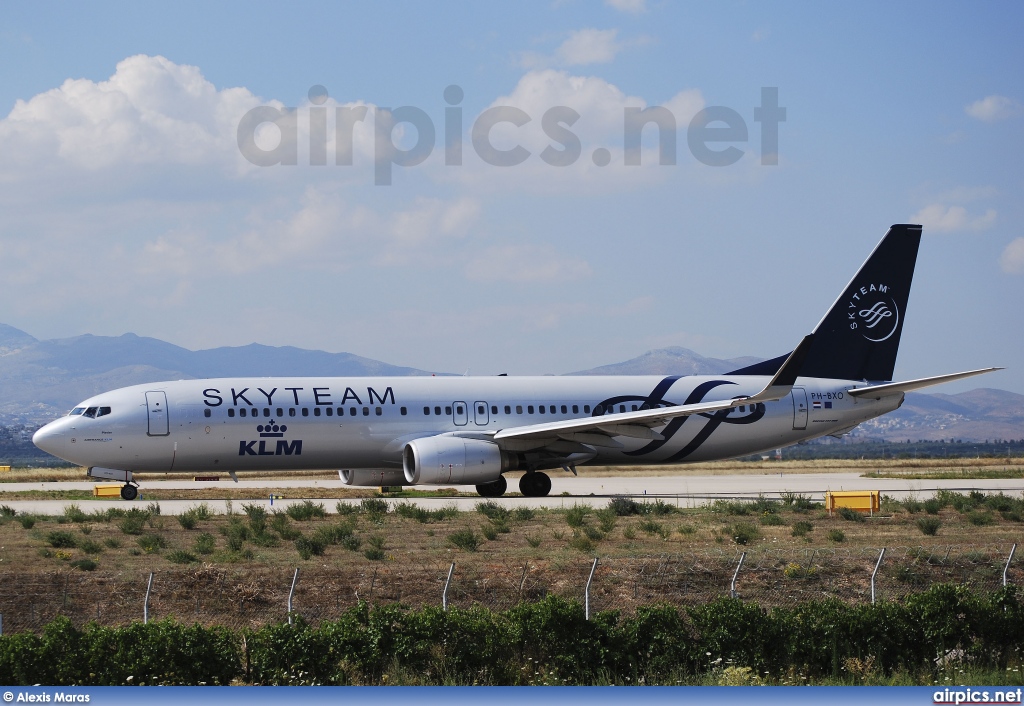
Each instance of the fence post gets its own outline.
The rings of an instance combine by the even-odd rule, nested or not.
[[[1015,542],[1012,546],[1011,551],[1007,560],[1002,576],[1003,586],[1006,587],[1008,583],[1008,570],[1011,562],[1014,555],[1017,544]]]
[[[743,551],[733,576],[730,587],[730,598],[737,598],[736,585],[737,578],[745,559],[746,553],[747,552]]]
[[[299,568],[296,568],[287,601],[288,621],[289,625],[293,625],[293,615],[292,611],[293,603],[293,598],[299,572]]]
[[[151,572],[149,575],[148,583],[144,601],[144,624],[148,624],[148,609],[149,601],[153,579],[154,574]]]
[[[585,618],[588,622],[590,618],[590,589],[594,573],[599,559],[595,557],[585,588]]]
[[[455,562],[452,562],[445,582],[442,594],[442,603],[443,611],[447,612],[448,607],[447,598],[447,594],[455,566]]]
[[[0,636],[2,636],[3,632],[3,623],[2,614],[0,614]]]
[[[882,562],[886,549],[883,547],[880,552],[876,565],[871,576],[871,602],[873,606],[876,601],[876,595],[875,582],[876,576]]]

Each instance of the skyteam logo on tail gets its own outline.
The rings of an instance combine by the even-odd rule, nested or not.
[[[884,284],[866,284],[855,289],[848,303],[848,322],[851,330],[859,330],[865,339],[872,342],[882,342],[891,337],[897,329],[899,322],[899,310],[895,300],[889,292],[889,286]]]
[[[261,424],[255,427],[260,439],[252,441],[239,441],[239,456],[255,455],[260,456],[281,456],[302,455],[302,440],[294,440],[290,441],[283,438],[288,428],[285,424],[278,424],[272,418],[268,424]],[[267,439],[276,439],[276,447],[269,448]],[[271,440],[269,444],[275,444]]]

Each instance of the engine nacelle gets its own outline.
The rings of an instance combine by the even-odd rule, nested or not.
[[[340,471],[341,480],[345,485],[354,486],[403,486],[408,485],[402,470],[392,469],[355,469]]]
[[[404,480],[410,484],[442,485],[453,484],[475,485],[496,481],[503,472],[513,470],[518,466],[518,456],[501,450],[494,442],[448,436],[437,436],[417,439],[407,443],[403,451]]]

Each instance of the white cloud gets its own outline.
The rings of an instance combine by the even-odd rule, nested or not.
[[[1008,97],[997,95],[990,95],[965,107],[965,112],[972,117],[987,122],[994,122],[1018,115],[1024,112],[1024,108],[1016,101]]]
[[[592,272],[590,265],[583,259],[573,256],[562,255],[549,245],[515,244],[490,248],[470,260],[465,267],[465,274],[468,279],[485,282],[503,281],[512,282],[552,282],[576,280],[590,276]]]
[[[950,206],[940,203],[933,203],[923,208],[911,217],[910,222],[922,224],[926,230],[933,230],[943,232],[966,231],[964,230],[977,231],[987,229],[994,224],[998,213],[993,209],[987,209],[983,215],[970,215],[965,207],[956,205]]]
[[[590,28],[572,31],[569,37],[558,47],[556,54],[561,64],[572,66],[577,65],[585,65],[599,63],[610,63],[621,49],[623,45],[616,40],[617,34],[617,29],[601,30]]]
[[[646,12],[647,8],[646,4],[646,0],[605,0],[606,5],[620,11],[632,14],[640,14]]]
[[[1009,274],[1020,274],[1024,273],[1024,237],[1018,237],[1007,245],[1000,257],[1000,265],[1002,270]]]

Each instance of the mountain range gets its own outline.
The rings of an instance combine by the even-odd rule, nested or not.
[[[397,366],[348,353],[333,353],[289,347],[274,347],[257,344],[194,351],[153,338],[127,334],[115,337],[84,335],[65,339],[39,340],[11,326],[0,324],[0,426],[38,426],[64,413],[76,403],[102,391],[135,384],[178,379],[236,376],[404,376],[429,375],[433,372]],[[957,394],[910,393],[900,410],[861,425],[851,436],[891,440],[934,440],[955,438],[974,441],[1024,438],[1024,395],[997,389],[981,388]],[[579,375],[720,375],[764,360],[756,357],[725,359],[706,357],[680,346],[649,351],[630,360],[572,373]]]

